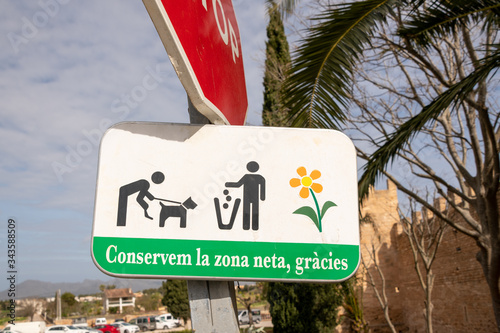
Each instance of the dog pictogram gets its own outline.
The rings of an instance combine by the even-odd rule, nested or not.
[[[180,228],[186,228],[187,224],[187,209],[195,209],[197,205],[190,197],[182,203],[169,200],[169,202],[178,203],[178,205],[173,206],[164,204],[160,201],[161,209],[159,219],[159,227],[165,227],[165,222],[168,218],[172,217],[176,217],[180,218]],[[161,201],[167,201],[166,199]]]

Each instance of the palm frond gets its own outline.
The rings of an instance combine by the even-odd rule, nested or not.
[[[440,37],[447,33],[449,33],[459,24],[466,20],[471,20],[476,22],[480,19],[486,19],[486,22],[498,28],[500,21],[500,3],[496,0],[462,0],[444,1],[436,0],[423,12],[415,12],[411,14],[412,18],[406,21],[404,28],[400,29],[399,34],[412,39],[421,46],[425,46],[432,37]]]
[[[298,50],[295,56],[287,79],[283,85],[283,98],[284,104],[290,111],[292,126],[303,127],[338,128],[345,120],[344,110],[347,106],[352,83],[352,72],[355,64],[360,58],[365,47],[370,44],[370,38],[378,24],[384,21],[386,16],[399,0],[365,0],[357,2],[333,6],[316,18],[317,24],[310,28],[303,44]]]
[[[441,94],[428,105],[423,108],[421,112],[406,122],[395,132],[386,139],[384,144],[372,154],[369,160],[365,166],[363,174],[358,183],[358,191],[360,200],[364,199],[368,196],[370,186],[374,184],[376,180],[383,170],[391,163],[398,153],[426,124],[431,123],[447,108],[453,108],[469,94],[474,90],[477,84],[486,80],[490,75],[494,75],[500,66],[500,45],[493,45],[497,50],[490,56],[482,60],[481,66],[471,73],[463,80],[451,86],[448,90]]]

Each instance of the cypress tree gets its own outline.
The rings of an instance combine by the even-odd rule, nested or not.
[[[273,332],[278,333],[290,332],[299,333],[309,333],[330,332],[334,331],[339,322],[338,311],[339,307],[343,304],[345,289],[345,282],[341,284],[290,283],[276,282],[271,282],[267,289],[267,299],[270,305],[270,312],[273,324]]]
[[[183,318],[185,323],[190,316],[189,302],[187,286],[187,280],[169,280],[162,283],[162,288],[164,291],[164,296],[162,300],[163,305],[167,306],[172,315],[177,318]]]
[[[286,74],[291,62],[289,51],[289,47],[284,28],[283,21],[274,1],[269,1],[269,6],[268,10],[269,16],[269,22],[266,30],[267,34],[265,67],[264,80],[264,97],[262,117],[264,126],[286,126],[286,122],[287,110],[285,110],[280,102],[280,94],[282,83],[286,76]]]

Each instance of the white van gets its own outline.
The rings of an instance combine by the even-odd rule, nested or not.
[[[7,325],[3,332],[10,332],[8,331],[23,333],[45,333],[46,327],[45,322],[41,321],[36,321],[32,322],[23,322],[17,323],[14,325],[11,324]]]
[[[157,328],[160,329],[167,329],[174,328],[180,326],[180,322],[179,319],[174,318],[172,314],[168,313],[167,314],[163,314],[156,317],[159,321],[158,323],[157,321]]]
[[[96,318],[95,321],[95,325],[106,325],[107,323],[107,322],[106,318]]]
[[[249,318],[248,311],[246,310],[239,310],[238,313],[238,320],[240,324],[248,324],[249,322]],[[252,310],[252,315],[253,323],[258,324],[262,320],[260,310]]]

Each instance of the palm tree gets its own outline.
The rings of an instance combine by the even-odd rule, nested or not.
[[[401,21],[400,28],[394,35],[406,46],[406,51],[429,47],[438,39],[461,32],[470,37],[468,32],[475,26],[481,25],[480,33],[493,32],[479,51],[470,38],[462,39],[464,51],[470,54],[472,71],[460,74],[453,82],[442,80],[443,90],[398,128],[380,139],[382,143],[376,151],[369,156],[359,183],[359,193],[361,200],[368,195],[368,189],[418,133],[432,125],[445,111],[452,114],[463,105],[467,105],[471,111],[467,116],[468,126],[477,126],[480,135],[478,139],[467,142],[472,152],[472,162],[460,171],[459,188],[443,181],[438,181],[446,190],[461,198],[472,208],[468,212],[450,202],[474,227],[468,229],[458,225],[451,225],[459,231],[475,239],[479,249],[478,258],[490,290],[497,326],[500,332],[500,223],[498,198],[500,171],[499,153],[500,129],[499,120],[489,108],[486,101],[488,81],[496,74],[500,64],[500,45],[497,34],[500,23],[500,3],[496,0],[363,0],[331,6],[315,18],[314,23],[294,57],[292,67],[283,86],[283,104],[290,109],[292,126],[340,129],[345,124],[350,103],[356,70],[361,66],[365,51],[376,52],[371,47],[371,42],[390,17],[396,17]],[[297,1],[284,0],[281,5],[282,12],[291,12]],[[399,15],[405,9],[406,15]]]

